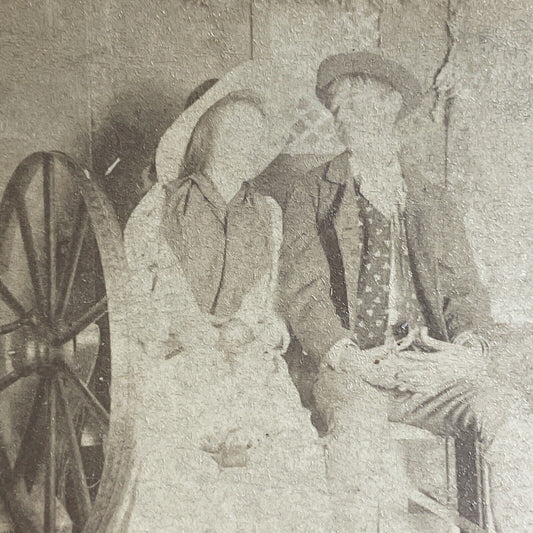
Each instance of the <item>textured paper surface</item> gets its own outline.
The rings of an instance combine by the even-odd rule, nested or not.
[[[533,257],[532,118],[533,6],[520,0],[248,0],[157,1],[152,0],[28,1],[6,0],[0,7],[0,189],[9,200],[15,197],[7,185],[20,162],[33,152],[55,150],[68,154],[80,166],[74,179],[65,160],[55,156],[59,271],[67,252],[80,198],[89,203],[91,245],[83,249],[74,296],[57,337],[107,292],[108,314],[73,339],[51,350],[51,336],[30,324],[0,336],[1,379],[43,350],[67,361],[103,402],[111,400],[111,427],[104,432],[89,414],[78,420],[80,398],[67,395],[93,497],[100,494],[85,517],[73,501],[77,492],[65,423],[57,406],[57,530],[94,532],[143,531],[395,531],[480,531],[532,531],[531,406],[533,395]],[[443,201],[415,200],[407,212],[429,211],[415,248],[427,250],[464,223],[466,249],[453,237],[450,253],[462,273],[473,259],[472,285],[453,286],[453,297],[464,295],[473,309],[484,305],[468,292],[479,281],[486,289],[493,323],[479,331],[490,345],[487,364],[492,386],[485,389],[475,380],[475,418],[497,443],[480,462],[467,461],[470,451],[432,428],[389,423],[389,393],[361,383],[349,369],[330,376],[296,346],[298,323],[309,320],[312,343],[324,358],[340,325],[316,318],[305,304],[294,322],[278,305],[301,281],[323,258],[299,264],[297,254],[284,264],[286,231],[319,231],[320,209],[314,171],[346,151],[332,115],[316,96],[317,69],[327,56],[368,51],[403,66],[421,85],[421,104],[397,125],[402,171],[408,186],[421,195],[438,189]],[[200,117],[225,96],[236,91],[260,100],[262,117],[250,121],[225,118],[212,165],[215,198],[230,202],[244,180],[251,182],[253,215],[236,214],[234,247],[242,264],[227,282],[239,295],[223,304],[245,301],[234,316],[249,329],[229,328],[224,344],[218,344],[221,325],[197,304],[189,273],[168,242],[166,204],[180,175],[189,140]],[[27,470],[36,472],[34,487],[21,485],[16,466],[39,381],[34,374],[1,391],[0,531],[44,531],[47,441],[51,434],[45,408],[36,438],[43,448],[28,448]],[[0,277],[27,311],[36,308],[19,221],[14,211],[0,219]],[[13,177],[36,174],[25,194],[39,264],[46,278],[46,216],[43,210],[43,160],[38,157]],[[330,228],[337,237],[345,276],[359,276],[358,265],[349,259],[357,244],[352,228],[354,203]],[[496,504],[481,473],[493,460],[497,479],[508,478],[515,491],[496,486]],[[189,108],[184,107],[192,91],[208,79],[220,80]],[[19,318],[3,299],[0,303],[0,327]],[[428,258],[415,261],[432,281],[436,263]],[[309,207],[294,205],[295,190],[309,193]],[[208,225],[196,230],[199,247],[215,245],[201,233]],[[210,253],[197,272],[217,268]],[[239,225],[247,216],[260,217],[261,224]],[[444,287],[435,281],[434,294],[447,300]],[[381,161],[377,146],[367,160]],[[333,267],[325,260],[326,285]],[[257,272],[246,271],[247,260],[257,266]],[[101,479],[104,450],[108,460]],[[456,211],[447,209],[452,196]]]

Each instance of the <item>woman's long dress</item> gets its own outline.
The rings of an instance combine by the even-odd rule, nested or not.
[[[165,191],[157,184],[136,210],[126,231],[126,249],[132,272],[129,316],[131,353],[128,401],[121,411],[128,414],[131,425],[132,446],[126,455],[115,453],[120,439],[111,431],[108,445],[114,465],[107,465],[107,478],[115,476],[120,487],[101,491],[100,498],[114,500],[112,511],[101,513],[100,525],[94,520],[93,531],[123,532],[330,532],[330,517],[325,475],[324,451],[288,373],[282,354],[286,347],[287,331],[274,312],[278,254],[281,238],[281,213],[275,201],[261,197],[269,217],[264,232],[271,252],[268,268],[244,294],[237,309],[223,320],[248,327],[244,345],[238,342],[224,352],[218,347],[219,329],[212,324],[221,320],[201,310],[180,264],[165,235],[168,230],[164,223]]]

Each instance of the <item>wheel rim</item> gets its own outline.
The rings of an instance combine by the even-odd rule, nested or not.
[[[87,206],[80,190],[73,226],[64,255],[58,253],[58,212],[56,171],[59,167],[71,174],[87,173],[67,156],[57,153],[36,153],[24,160],[15,171],[7,187],[0,209],[0,247],[5,242],[7,229],[15,224],[19,231],[31,286],[33,306],[23,303],[10,286],[0,277],[0,299],[11,312],[12,320],[0,324],[0,335],[18,335],[23,341],[13,353],[9,353],[12,369],[0,378],[0,393],[28,376],[36,376],[38,381],[29,417],[13,467],[2,448],[1,466],[4,474],[1,480],[6,495],[22,477],[30,487],[35,480],[28,471],[38,459],[35,447],[35,438],[39,428],[44,428],[43,458],[45,466],[44,497],[42,524],[26,523],[24,516],[17,516],[23,523],[24,530],[43,531],[49,533],[56,532],[57,464],[61,446],[68,449],[68,475],[74,489],[76,504],[71,520],[80,530],[89,517],[92,503],[80,447],[80,437],[70,399],[73,394],[83,403],[84,409],[98,427],[101,434],[106,434],[109,424],[109,415],[101,400],[91,390],[88,384],[101,353],[100,347],[108,341],[98,338],[98,351],[94,356],[89,375],[81,376],[75,364],[77,340],[96,324],[100,324],[108,333],[106,288],[97,298],[86,301],[83,310],[78,304],[74,313],[73,297],[79,279],[83,253],[89,242],[96,242],[91,234],[91,222]],[[36,240],[26,196],[29,188],[34,186],[40,173],[42,179],[43,231]],[[16,504],[7,502],[11,511],[17,513]],[[98,263],[98,249],[96,245],[95,254]],[[101,274],[101,263],[96,271]]]

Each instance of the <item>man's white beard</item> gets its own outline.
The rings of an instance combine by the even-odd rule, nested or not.
[[[369,202],[385,216],[390,219],[396,213],[404,208],[406,190],[398,157],[398,153],[400,146],[397,136],[393,132],[376,135],[364,134],[359,136],[350,149],[350,162],[355,177],[359,182],[360,192]]]

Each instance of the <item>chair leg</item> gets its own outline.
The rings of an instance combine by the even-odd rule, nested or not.
[[[479,452],[478,443],[475,438],[468,438],[464,439],[455,439],[455,446],[457,486],[458,510],[459,514],[482,528],[486,528],[486,516],[483,480],[483,471],[481,463],[481,457]],[[461,533],[466,533],[463,529]]]

